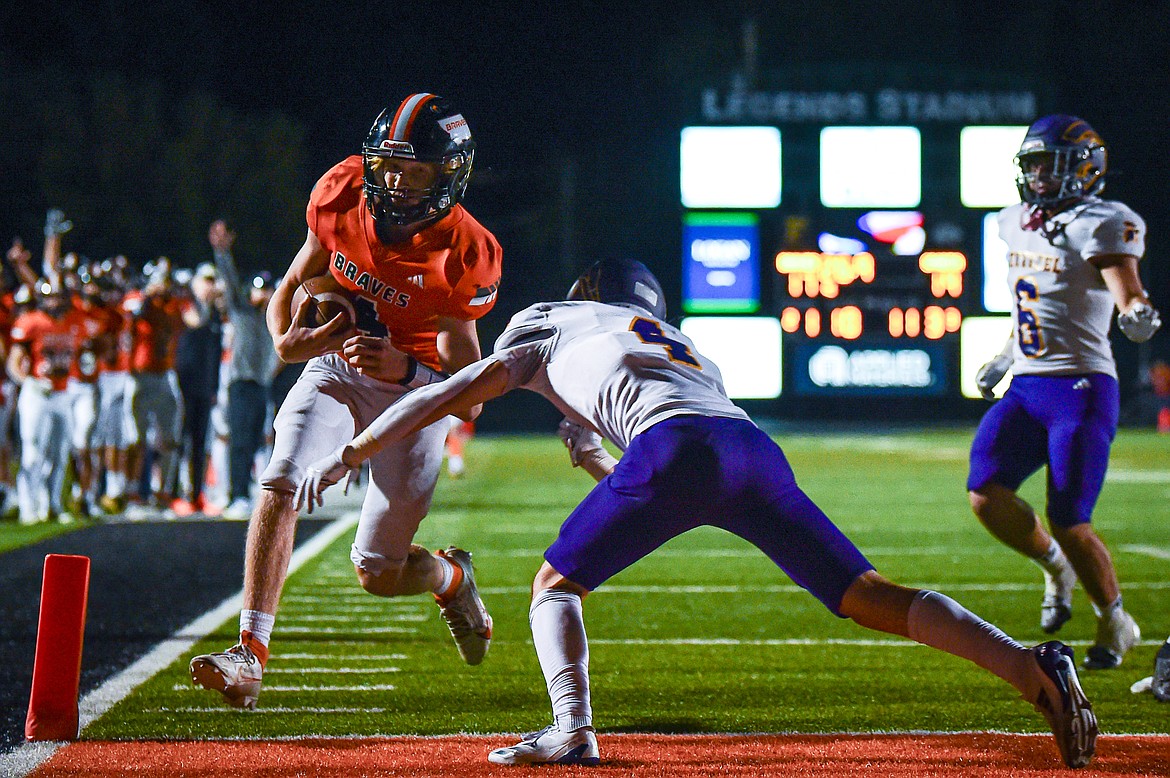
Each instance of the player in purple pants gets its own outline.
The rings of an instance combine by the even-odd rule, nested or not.
[[[1098,724],[1080,687],[1070,649],[1055,641],[1029,649],[940,593],[902,587],[885,580],[800,488],[781,449],[726,397],[719,371],[679,330],[666,323],[661,286],[642,264],[629,261],[602,261],[580,277],[565,302],[536,304],[514,316],[489,356],[440,383],[409,393],[351,441],[309,467],[294,496],[299,509],[321,503],[321,492],[390,442],[459,408],[484,402],[519,387],[542,394],[567,416],[560,429],[574,465],[582,467],[600,482],[565,521],[534,581],[529,624],[552,704],[554,723],[515,745],[490,752],[489,761],[500,764],[566,763],[598,764],[599,754],[590,705],[587,646],[581,600],[613,575],[674,537],[702,524],[721,527],[753,543],[835,614],[877,630],[905,637],[975,662],[1011,684],[1048,719],[1066,765],[1087,765],[1094,751]],[[601,445],[602,434],[625,453],[618,462]]]
[[[1150,339],[1160,326],[1160,318],[1142,287],[1137,267],[1145,247],[1145,223],[1123,203],[1101,199],[1107,164],[1105,144],[1088,123],[1072,115],[1049,115],[1036,120],[1027,132],[1016,159],[1021,202],[998,213],[999,233],[1008,246],[1008,282],[1013,298],[1013,333],[1001,353],[981,368],[975,379],[985,399],[993,399],[993,389],[1010,370],[1014,377],[1006,395],[984,416],[973,441],[967,487],[975,515],[997,539],[1039,564],[1046,584],[1039,621],[1044,632],[1055,633],[1071,616],[1072,592],[1079,578],[1097,614],[1096,640],[1086,653],[1086,668],[1113,669],[1141,638],[1137,622],[1123,609],[1119,581],[1108,550],[1089,522],[1102,486],[1119,413],[1117,373],[1108,336],[1115,308],[1121,332],[1136,343]],[[1047,532],[1034,509],[1016,494],[1021,483],[1047,464]]]

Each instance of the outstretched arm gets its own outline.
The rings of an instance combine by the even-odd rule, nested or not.
[[[410,392],[392,405],[376,419],[345,448],[345,464],[355,467],[389,444],[402,439],[449,415],[465,414],[473,407],[500,396],[508,390],[509,370],[506,365],[489,357],[467,366],[448,379]]]
[[[298,508],[311,512],[314,506],[324,504],[320,494],[329,486],[338,482],[352,470],[386,446],[410,435],[448,415],[459,415],[486,401],[508,392],[509,370],[505,364],[490,357],[472,363],[446,380],[411,391],[395,402],[354,439],[340,447],[328,456],[310,465],[297,489],[294,502]]]
[[[1138,343],[1148,341],[1161,326],[1160,314],[1152,306],[1142,285],[1138,270],[1138,257],[1130,255],[1101,255],[1090,259],[1098,267],[1105,283],[1112,295],[1119,312],[1118,323],[1121,330],[1130,340]]]

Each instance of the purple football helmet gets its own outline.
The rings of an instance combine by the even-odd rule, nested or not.
[[[1107,152],[1103,141],[1096,131],[1084,120],[1070,115],[1054,114],[1039,118],[1029,127],[1015,160],[1020,169],[1016,182],[1021,198],[1024,202],[1043,207],[1049,207],[1099,193],[1104,188],[1107,165]]]

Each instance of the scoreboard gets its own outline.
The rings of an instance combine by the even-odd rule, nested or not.
[[[682,207],[683,327],[726,373],[733,357],[721,358],[740,330],[758,345],[751,369],[732,364],[732,376],[760,371],[781,376],[768,396],[886,396],[956,398],[973,394],[964,374],[1001,349],[1007,311],[1005,250],[993,224],[997,210],[1018,200],[1013,159],[1028,125],[1040,112],[1036,94],[1021,90],[907,91],[873,83],[869,89],[749,92],[740,85],[726,92],[704,91],[701,118],[680,133],[680,200]],[[727,379],[731,396],[761,398],[757,384],[750,391]],[[776,323],[777,340],[757,338],[761,320]],[[701,339],[716,330],[720,338]]]

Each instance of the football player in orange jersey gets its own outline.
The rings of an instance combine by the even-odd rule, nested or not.
[[[117,339],[122,327],[122,318],[119,312],[106,305],[98,280],[96,267],[86,264],[78,269],[79,293],[73,297],[73,304],[93,322],[86,325],[93,331],[88,347],[82,350],[71,371],[69,390],[74,402],[74,423],[72,441],[76,476],[75,497],[80,511],[86,516],[94,515],[97,499],[95,475],[100,470],[97,458],[103,444],[96,434],[101,402],[101,377],[104,369],[117,349]]]
[[[194,657],[189,667],[195,684],[218,691],[235,707],[255,707],[279,598],[290,560],[297,514],[292,495],[307,466],[328,453],[415,386],[445,379],[445,375],[481,358],[475,321],[493,307],[501,270],[501,250],[497,240],[460,205],[472,167],[474,143],[466,120],[446,98],[418,92],[378,115],[359,154],[349,157],[328,171],[316,184],[307,207],[308,235],[268,306],[267,321],[277,352],[284,362],[309,362],[277,414],[272,459],[261,479],[263,491],[251,518],[245,557],[245,588],[240,643],[226,651]],[[434,554],[411,541],[428,509],[442,463],[446,422],[426,428],[375,456],[351,554],[359,584],[369,592],[388,597],[433,592],[464,661],[478,665],[490,645],[491,621],[476,590],[469,553],[453,547]],[[351,295],[357,315],[352,328],[342,313],[321,327],[304,326],[311,299],[292,309],[293,292],[306,280],[329,272]]]
[[[98,502],[106,513],[115,514],[124,511],[127,479],[127,447],[130,442],[127,428],[133,428],[132,422],[127,422],[125,412],[125,393],[129,378],[130,356],[132,344],[128,318],[124,315],[123,302],[129,290],[129,282],[125,275],[127,261],[123,255],[102,261],[97,281],[101,289],[102,307],[110,318],[115,334],[112,347],[104,352],[99,378],[99,409],[95,433],[94,447],[102,452],[105,475],[104,493]]]
[[[160,474],[158,491],[154,498],[157,506],[169,511],[174,495],[168,492],[178,464],[178,444],[182,415],[182,403],[174,368],[178,336],[184,327],[198,327],[202,318],[190,301],[175,294],[169,258],[162,257],[151,267],[145,289],[140,293],[131,293],[123,300],[123,309],[128,317],[131,336],[130,370],[124,400],[127,440],[127,474],[132,490],[143,465],[143,448],[150,426],[154,426]],[[149,495],[139,495],[141,501]]]
[[[18,387],[6,373],[0,379],[0,516],[5,516],[14,508],[15,492],[11,474],[11,460],[14,450],[14,441],[11,431],[11,424],[14,417]],[[10,279],[6,272],[0,269],[0,360],[6,360],[11,347],[11,330],[18,313],[14,291],[10,286]],[[19,280],[19,273],[15,266],[22,262],[27,265],[30,254],[18,236],[13,242],[6,255]]]
[[[39,287],[39,307],[19,315],[12,326],[12,347],[7,360],[8,372],[21,387],[18,404],[22,445],[18,490],[21,523],[31,523],[56,518],[67,519],[61,500],[73,424],[74,398],[68,390],[71,374],[82,350],[91,348],[97,322],[72,305],[68,290],[45,281]]]

